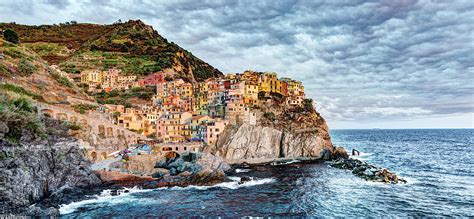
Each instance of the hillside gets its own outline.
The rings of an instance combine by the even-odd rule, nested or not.
[[[15,93],[26,96],[39,101],[53,104],[58,103],[66,103],[72,99],[80,101],[94,101],[82,91],[75,84],[65,77],[62,76],[52,68],[40,57],[36,53],[21,46],[9,43],[0,39],[0,54],[3,54],[3,58],[0,59],[0,81],[4,82],[0,86],[0,91]]]
[[[171,68],[177,72],[177,77],[185,78],[194,81],[202,81],[208,78],[223,75],[220,71],[173,43],[169,42],[150,26],[139,20],[131,20],[124,23],[117,23],[109,25],[85,24],[72,23],[57,25],[30,26],[11,23],[0,23],[0,29],[12,29],[18,33],[21,44],[27,47],[49,63],[59,65],[60,69],[69,73],[78,73],[86,69],[100,69],[104,70],[115,67],[130,75],[144,76],[162,70]]]

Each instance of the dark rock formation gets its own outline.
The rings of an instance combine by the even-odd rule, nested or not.
[[[332,161],[331,166],[336,168],[343,169],[351,170],[353,174],[359,177],[369,181],[381,182],[397,184],[395,183],[406,183],[407,181],[399,177],[395,174],[390,172],[386,169],[377,167],[369,164],[363,161],[358,160],[349,158],[343,158],[341,157],[336,160]]]
[[[93,186],[100,185],[101,181],[89,168],[90,164],[84,157],[83,151],[75,140],[67,136],[67,130],[59,122],[51,120],[44,121],[48,132],[48,139],[32,141],[28,143],[22,142],[13,144],[4,139],[0,139],[0,174],[1,178],[0,199],[0,214],[10,213],[15,214],[42,215],[57,215],[58,212],[52,208],[42,208],[31,206],[39,201],[52,195],[56,195],[71,188],[87,188]],[[21,138],[26,139],[27,135]]]
[[[349,156],[343,147],[336,147],[332,154],[332,159],[340,159],[340,158],[344,159],[348,159],[349,157]]]
[[[241,177],[239,184],[244,184],[242,183],[248,182],[252,180],[253,179],[247,176],[242,176],[244,177]]]
[[[209,185],[225,181],[225,173],[231,171],[231,167],[221,158],[207,153],[199,153],[187,152],[176,158],[172,158],[164,159],[156,163],[155,167],[158,170],[152,176],[158,179],[151,181],[145,182],[143,186],[145,188],[152,188],[168,186],[204,185]]]

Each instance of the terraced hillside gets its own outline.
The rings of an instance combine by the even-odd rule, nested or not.
[[[86,24],[71,23],[58,25],[50,25],[32,26],[9,23],[0,23],[0,29],[12,29],[18,33],[21,43],[50,64],[57,64],[64,71],[71,73],[79,73],[85,69],[106,69],[115,67],[130,75],[144,76],[165,69],[174,69],[177,73],[177,77],[185,78],[191,81],[202,81],[208,78],[223,75],[220,71],[196,57],[189,52],[159,35],[157,31],[139,20],[108,25]]]
[[[62,76],[52,68],[39,56],[33,51],[21,46],[10,43],[0,39],[0,54],[2,54],[2,58],[0,58],[0,87],[0,91],[7,92],[29,97],[36,100],[53,104],[60,103],[65,103],[74,99],[78,101],[82,101],[89,102],[94,100],[83,92],[83,91],[67,78]]]

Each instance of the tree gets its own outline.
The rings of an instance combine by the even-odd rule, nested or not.
[[[4,39],[12,43],[17,44],[19,42],[19,38],[17,33],[14,30],[10,29],[5,29],[7,30],[3,31]]]
[[[305,110],[305,111],[310,112],[314,110],[313,104],[313,100],[311,99],[304,99],[303,102],[303,106]]]

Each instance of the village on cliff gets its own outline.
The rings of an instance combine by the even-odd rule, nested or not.
[[[125,75],[118,69],[109,69],[104,71],[98,70],[84,70],[80,75],[61,72],[62,75],[79,84],[86,85],[87,91],[92,94],[138,89],[145,87],[151,87],[157,90],[151,101],[143,104],[135,104],[131,106],[108,104],[104,104],[97,110],[112,117],[115,124],[142,135],[144,140],[161,145],[160,151],[174,151],[180,153],[187,151],[199,151],[205,145],[212,145],[217,143],[220,134],[228,124],[245,124],[256,125],[258,113],[258,106],[261,101],[271,101],[272,96],[277,96],[284,100],[284,104],[290,107],[301,106],[305,97],[304,88],[301,82],[288,78],[278,78],[278,74],[271,72],[262,72],[246,71],[242,73],[228,74],[218,78],[210,78],[202,82],[192,83],[181,78],[173,78],[174,70],[167,70],[151,74],[142,79],[138,79],[137,75]],[[97,156],[92,159],[102,159]],[[106,132],[106,130],[99,130],[99,132]]]

